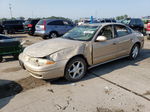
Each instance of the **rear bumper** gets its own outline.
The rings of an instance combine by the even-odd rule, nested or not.
[[[35,31],[35,35],[43,37],[45,37],[49,35],[44,32],[46,31]]]

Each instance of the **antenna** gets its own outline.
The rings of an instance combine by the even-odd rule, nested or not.
[[[10,13],[11,19],[13,17],[12,14],[12,6],[13,5],[9,4]]]

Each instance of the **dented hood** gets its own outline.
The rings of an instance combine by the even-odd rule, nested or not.
[[[26,48],[25,48],[24,52],[25,54],[30,56],[33,57],[43,57],[54,53],[62,50],[67,49],[78,46],[83,45],[81,44],[85,42],[72,40],[60,38],[55,38],[57,39],[52,39],[43,41],[38,43],[32,44],[34,45],[29,46]]]

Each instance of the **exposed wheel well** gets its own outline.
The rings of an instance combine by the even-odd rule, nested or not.
[[[80,54],[79,55],[73,56],[72,59],[71,57],[67,63],[66,62],[65,69],[66,69],[67,64],[74,58],[79,57],[85,60],[85,61],[87,65],[88,68],[89,65],[86,58],[85,59],[84,55]]]
[[[137,45],[136,44],[140,47],[138,48],[141,48],[141,43],[139,42],[137,42],[133,45]]]

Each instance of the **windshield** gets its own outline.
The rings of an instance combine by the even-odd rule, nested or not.
[[[130,19],[126,19],[121,21],[123,22],[121,23],[128,24],[129,24],[131,20]]]
[[[23,24],[26,25],[31,24],[31,21],[27,21]]]
[[[74,28],[64,35],[63,34],[63,38],[69,39],[76,40],[84,41],[89,40],[93,37],[95,33],[98,29],[100,27],[96,26],[77,26]]]

